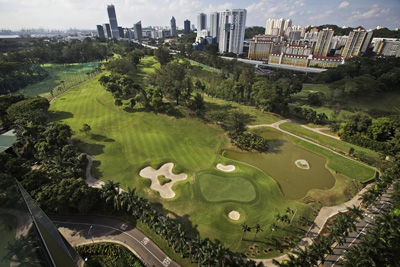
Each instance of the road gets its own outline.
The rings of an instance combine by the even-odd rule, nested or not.
[[[391,195],[393,192],[393,187],[389,188],[379,201],[376,202],[375,205],[366,210],[364,214],[365,217],[356,225],[357,229],[349,234],[345,241],[343,245],[337,245],[334,249],[332,255],[328,255],[325,259],[324,267],[341,266],[338,264],[342,256],[347,250],[347,249],[353,245],[360,243],[360,239],[361,235],[365,234],[368,228],[374,225],[374,221],[375,217],[380,213],[378,212],[388,209],[392,205],[391,201]]]
[[[123,245],[136,255],[145,263],[149,266],[164,267],[178,267],[180,265],[170,259],[156,244],[137,229],[117,219],[105,217],[89,216],[49,216],[60,232],[72,246],[76,246],[86,244],[102,242],[113,242]],[[122,226],[125,224],[127,227],[124,231]]]
[[[252,60],[248,59],[244,59],[238,58],[237,60],[244,63],[262,66],[273,68],[278,68],[285,69],[302,72],[311,73],[320,73],[326,71],[327,69],[318,68],[302,67],[289,65],[270,63],[266,64],[265,65],[263,61]],[[220,58],[231,60],[235,59],[236,58],[220,56],[222,57]]]

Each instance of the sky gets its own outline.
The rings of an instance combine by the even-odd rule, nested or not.
[[[189,19],[192,24],[197,24],[196,15],[201,12],[208,14],[217,11],[223,11],[227,9],[243,8],[247,9],[247,17],[246,26],[265,26],[267,18],[280,18],[291,19],[294,25],[299,25],[303,26],[310,25],[335,24],[339,26],[348,26],[353,27],[362,26],[367,29],[374,28],[379,25],[391,29],[400,27],[400,0],[269,0],[153,0],[112,0],[72,0],[0,0],[0,29],[18,30],[24,28],[67,29],[71,28],[84,29],[95,29],[97,24],[108,23],[107,4],[114,4],[116,11],[119,26],[126,27],[132,27],[135,22],[142,21],[142,26],[165,26],[170,25],[170,19],[174,15],[178,27],[182,28],[184,19]]]

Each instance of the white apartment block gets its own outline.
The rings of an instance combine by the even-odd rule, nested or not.
[[[244,40],[246,19],[247,11],[244,9],[234,9],[232,10],[227,10],[220,13],[220,19],[219,42],[219,53],[231,52],[237,54],[243,54],[243,44]]]

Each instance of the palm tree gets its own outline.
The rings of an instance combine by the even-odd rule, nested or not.
[[[312,265],[317,264],[317,261],[312,257],[308,248],[306,246],[304,249],[300,247],[297,248],[297,249],[293,251],[293,254],[297,256],[296,263],[297,261],[297,265],[295,266],[308,266]]]
[[[357,207],[353,205],[353,207],[348,207],[347,209],[350,213],[354,215],[355,218],[358,218],[363,219],[364,217],[364,213],[361,209],[360,207]]]
[[[242,227],[243,234],[241,240],[242,241],[246,233],[246,232],[250,232],[251,230],[251,229],[247,224],[243,224],[241,225]]]
[[[254,226],[255,232],[255,236],[254,234],[253,243],[255,240],[256,236],[259,232],[263,232],[263,231],[260,226],[261,225],[257,224]]]
[[[107,203],[113,202],[113,205],[115,210],[119,210],[121,206],[121,201],[119,193],[120,191],[120,183],[115,183],[111,180],[109,180],[103,185],[102,186],[101,193],[101,197],[106,200]]]

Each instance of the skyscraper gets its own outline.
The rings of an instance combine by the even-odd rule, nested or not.
[[[106,23],[104,24],[103,25],[103,29],[105,33],[107,36],[107,38],[112,38],[111,30],[110,25],[111,24]]]
[[[313,55],[316,56],[321,56],[326,57],[329,52],[329,50],[334,31],[332,29],[328,28],[324,28],[323,30],[319,32],[318,39],[316,45],[314,49]]]
[[[109,19],[110,23],[111,31],[112,38],[118,39],[120,38],[118,26],[115,9],[114,5],[108,5],[107,8]]]
[[[142,28],[141,21],[140,21],[135,24],[134,25],[134,39],[141,40],[142,38]]]
[[[231,52],[237,54],[243,54],[243,44],[245,31],[245,27],[247,11],[244,9],[234,9],[230,11],[228,10],[220,13],[219,41],[219,53]]]
[[[283,36],[284,32],[285,20],[286,19],[282,18],[278,20],[275,20],[274,27],[274,28],[278,29],[278,34],[279,36]]]
[[[105,35],[103,26],[101,25],[97,25],[97,29],[99,38],[101,39],[105,39]]]
[[[203,13],[199,13],[197,17],[197,37],[200,37],[201,34],[200,34],[202,30],[207,29],[207,23],[206,18],[207,20],[207,15]]]
[[[219,16],[220,16],[219,12],[215,12],[210,14],[210,34],[213,38],[217,37],[217,41],[218,41],[219,23]]]
[[[184,23],[184,33],[186,34],[190,33],[190,22],[189,20],[185,20]]]
[[[170,19],[171,31],[171,37],[175,38],[176,36],[177,38],[176,29],[176,21],[174,17],[172,15],[171,21]]]

